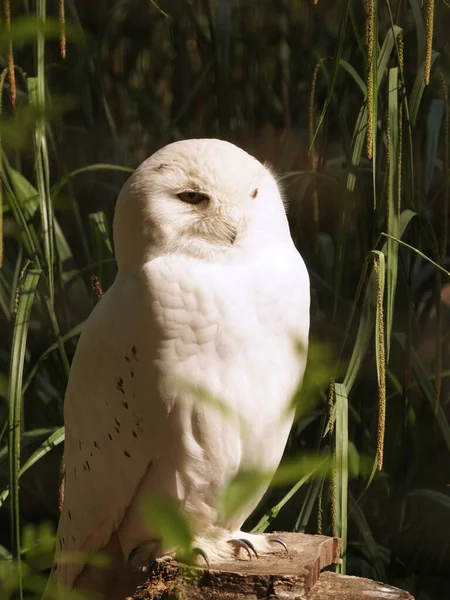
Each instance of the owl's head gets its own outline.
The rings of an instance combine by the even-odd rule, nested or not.
[[[192,139],[169,144],[143,162],[124,185],[117,202],[114,221],[114,242],[119,268],[136,271],[151,258],[169,253],[181,253],[209,260],[248,251],[255,251],[275,241],[287,238],[288,228],[285,210],[277,184],[269,170],[253,157],[234,145],[217,139]]]

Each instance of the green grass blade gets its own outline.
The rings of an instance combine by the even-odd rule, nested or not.
[[[22,244],[28,257],[34,261],[40,269],[41,255],[39,239],[34,227],[30,221],[27,208],[27,204],[21,196],[21,195],[15,187],[13,178],[10,178],[11,174],[11,170],[6,155],[2,152],[2,159],[1,163],[2,167],[1,172],[2,182],[4,186],[6,194],[6,199],[19,229]]]
[[[362,92],[363,96],[365,97],[367,93],[367,88],[366,84],[356,70],[347,60],[341,59],[340,64],[351,76]]]
[[[370,339],[375,323],[375,314],[377,303],[377,284],[375,275],[373,272],[369,278],[362,305],[362,312],[356,338],[347,370],[344,380],[344,384],[349,395],[355,382],[368,348]],[[399,235],[403,236],[409,224],[416,213],[410,210],[406,210],[401,213],[399,224]],[[346,330],[349,331],[354,315],[353,310]],[[385,257],[387,254],[387,243],[385,243],[381,251]],[[399,243],[410,247],[400,240],[395,240]],[[363,283],[365,270],[360,283]],[[381,235],[388,237],[387,234],[382,233]]]
[[[103,211],[89,214],[89,225],[90,225],[92,253],[94,261],[100,264],[97,274],[102,285],[103,286],[107,285],[105,273],[105,268],[109,266],[104,260],[113,257],[113,249],[108,225],[105,213]]]
[[[418,249],[413,246],[408,244],[400,239],[394,238],[390,236],[386,233],[382,232],[381,235],[387,238],[393,239],[396,243],[401,245],[409,249],[417,254],[441,271],[450,277],[450,272],[434,261]]]
[[[29,371],[23,385],[23,393],[25,393],[31,383],[33,379],[36,375],[42,363],[47,359],[50,354],[59,348],[58,342],[56,342],[50,346],[42,353]],[[61,342],[64,344],[71,339],[80,335],[85,325],[85,320],[83,322],[77,325],[61,338]]]
[[[311,517],[314,506],[317,501],[324,482],[324,476],[316,479],[310,483],[306,496],[303,502],[293,531],[304,533]]]
[[[376,283],[376,278],[373,272],[370,276],[366,291],[364,296],[360,321],[350,360],[344,380],[345,389],[349,394],[355,382],[367,351],[374,326],[375,321],[376,299],[377,290]]]
[[[427,121],[425,130],[426,134],[425,147],[425,152],[423,164],[423,181],[422,185],[423,191],[424,205],[429,194],[436,171],[441,143],[442,128],[444,111],[444,102],[440,99],[433,99],[428,108]],[[387,232],[396,237],[395,233]]]
[[[346,34],[348,18],[349,16],[351,4],[351,0],[347,0],[346,4],[341,13],[341,17],[338,34],[338,41],[336,50],[334,56],[334,62],[330,82],[328,86],[327,96],[320,116],[318,120],[317,126],[311,142],[313,145],[322,125],[329,105],[333,96],[341,59],[343,52]]]
[[[419,113],[419,110],[425,88],[425,60],[421,64],[416,76],[409,100],[410,114],[410,118],[412,126],[415,127]],[[433,51],[431,59],[431,69],[433,69],[435,62],[440,57],[439,53]]]
[[[335,414],[336,466],[336,516],[337,536],[341,538],[342,542],[342,563],[336,567],[339,573],[346,573],[346,567],[347,536],[348,502],[348,397],[346,388],[344,384],[335,383]]]
[[[46,270],[50,307],[54,306],[54,266],[55,262],[54,251],[54,219],[49,180],[50,179],[44,118],[43,111],[45,105],[44,56],[44,48],[45,38],[38,33],[37,48],[37,77],[31,77],[27,80],[30,103],[36,107],[40,115],[37,120],[34,134],[35,166],[37,188],[39,199],[45,260],[47,269]],[[38,0],[37,5],[38,15],[43,12],[45,21],[45,0]]]
[[[450,427],[445,413],[441,405],[438,406],[437,412],[435,412],[435,397],[434,390],[429,377],[424,368],[417,353],[413,348],[409,348],[411,364],[411,368],[424,395],[430,404],[430,408],[435,415],[437,423],[441,432],[442,436],[449,451],[450,451]],[[405,353],[406,350],[406,340],[405,335],[399,333],[394,336]]]
[[[389,164],[388,192],[387,207],[388,214],[387,223],[388,233],[395,237],[399,237],[399,218],[397,212],[396,192],[397,190],[397,179],[400,175],[397,171],[398,163],[397,159],[399,147],[399,129],[398,88],[399,84],[398,73],[398,67],[389,69],[388,90],[388,109],[389,131],[389,153],[390,157]],[[386,365],[389,361],[390,351],[390,341],[394,314],[398,269],[398,248],[392,240],[388,240],[387,245],[387,283],[386,306]]]
[[[64,441],[64,427],[60,427],[49,436],[46,439],[27,460],[18,471],[18,479],[49,452]],[[7,487],[0,495],[0,509],[8,497],[11,488]]]
[[[352,521],[356,526],[364,542],[364,551],[368,554],[369,562],[373,565],[376,570],[377,577],[379,581],[388,581],[386,570],[384,565],[380,558],[380,554],[375,540],[365,515],[362,509],[355,501],[351,493],[350,492],[349,497],[351,509],[349,515]]]
[[[105,170],[106,171],[112,171],[128,173],[132,173],[134,169],[129,167],[118,165],[103,163],[98,163],[90,165],[75,170],[65,175],[56,182],[51,190],[52,199],[56,199],[61,191],[68,183],[72,179],[81,174]]]
[[[275,505],[267,512],[263,516],[257,524],[252,530],[252,532],[257,533],[263,533],[270,525],[273,521],[278,515],[281,510],[285,505],[305,484],[311,477],[311,475],[307,474],[299,480],[279,502]]]
[[[54,432],[55,428],[46,428],[44,429],[36,429],[29,431],[23,432],[21,440],[21,447],[24,448],[29,446],[35,443],[43,438],[46,438]],[[6,446],[0,450],[0,462],[8,458],[8,447]],[[7,395],[7,392],[4,394]]]
[[[20,561],[20,531],[19,498],[20,445],[20,435],[22,412],[22,381],[27,337],[31,311],[41,271],[31,267],[31,263],[27,263],[23,271],[19,287],[19,296],[13,334],[10,365],[9,398],[9,434],[8,438],[9,456],[9,488],[11,492],[10,506],[11,526],[11,543],[12,553],[16,560]]]
[[[416,72],[418,73],[420,69],[420,66],[424,64],[425,59],[426,45],[426,39],[425,28],[421,5],[418,0],[409,0],[409,4],[410,4],[415,26],[415,30],[417,41],[417,61]],[[422,80],[423,78],[423,71],[422,73]]]

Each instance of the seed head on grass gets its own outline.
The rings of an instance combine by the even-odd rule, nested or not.
[[[335,386],[335,380],[333,377],[330,382],[328,397],[328,423],[329,435],[331,436],[334,431],[334,408]]]
[[[331,500],[330,504],[331,510],[331,524],[332,536],[335,537],[337,536],[337,498],[336,463],[336,453],[334,453],[331,473],[330,488],[330,492]]]
[[[374,0],[365,0],[366,20],[365,37],[367,49],[367,155],[370,160],[373,155],[373,142],[374,100],[374,90],[373,86],[374,72],[376,65],[373,64],[373,58],[374,45],[376,42],[374,34],[375,27],[374,18],[375,20]]]
[[[59,0],[59,10],[60,32],[60,50],[62,58],[65,59],[66,57],[66,43],[65,20],[65,4],[64,0]]]
[[[434,19],[434,0],[427,0],[426,13],[426,44],[425,67],[425,84],[428,85],[430,81],[431,68],[432,48],[433,41]]]
[[[386,145],[386,162],[387,184],[387,193],[389,199],[389,195],[392,183],[391,179],[392,179],[390,166],[392,158],[391,147],[391,129],[390,124],[389,113],[386,109],[385,123]],[[391,219],[391,204],[388,199],[387,206],[387,220],[388,225]]]
[[[337,502],[336,467],[336,448],[334,451],[330,480],[330,492],[331,522],[332,535],[336,537],[337,529]],[[335,393],[335,380],[333,377],[330,382],[328,397],[328,420],[329,435],[331,439],[334,432],[334,415]]]
[[[404,46],[403,35],[401,34],[398,39],[398,48],[399,74],[400,72],[399,85],[400,99],[398,109],[398,141],[397,164],[397,217],[400,218],[401,208],[402,186],[403,152],[403,113],[404,75]]]
[[[11,106],[14,111],[16,103],[16,86],[13,51],[11,35],[11,19],[10,0],[4,0],[3,4],[4,20],[5,27],[7,34],[9,38],[8,43],[7,57],[8,67],[8,74],[10,86],[10,98]]]

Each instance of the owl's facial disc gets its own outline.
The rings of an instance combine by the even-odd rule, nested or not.
[[[236,204],[232,204],[228,201],[223,202],[216,194],[188,189],[176,194],[179,200],[185,204],[183,210],[189,214],[189,224],[182,232],[190,238],[198,238],[222,246],[233,246],[239,237],[240,232],[245,229],[245,219],[242,209]]]

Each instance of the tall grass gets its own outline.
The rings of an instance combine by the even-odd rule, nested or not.
[[[448,514],[447,495],[438,472],[424,478],[424,463],[448,463],[450,444],[446,391],[444,311],[440,304],[441,290],[448,283],[449,137],[447,59],[440,23],[450,23],[444,4],[405,2],[342,2],[211,2],[109,3],[105,14],[67,0],[64,5],[38,0],[15,7],[0,36],[4,65],[0,161],[4,252],[0,281],[0,392],[8,401],[0,431],[0,474],[9,473],[0,492],[0,519],[10,524],[10,536],[0,537],[0,581],[13,558],[24,563],[14,584],[20,595],[32,576],[20,529],[31,517],[24,503],[21,481],[34,472],[46,474],[45,462],[63,441],[62,404],[71,360],[83,322],[95,303],[89,277],[96,274],[105,290],[115,276],[110,230],[112,201],[126,173],[157,146],[182,137],[215,135],[229,138],[275,164],[290,199],[292,235],[308,263],[313,287],[313,336],[334,346],[331,355],[322,344],[312,344],[307,379],[296,399],[298,416],[276,484],[249,525],[259,532],[276,527],[341,536],[344,560],[338,569],[402,584],[418,594],[414,580],[427,589],[426,563],[441,560],[441,573],[450,560],[443,540],[426,544],[417,556],[407,547],[422,525],[413,512],[419,501]],[[240,474],[222,498],[228,511],[254,487],[254,474]],[[435,371],[420,358],[422,333],[431,321],[437,329],[431,348]],[[42,520],[57,519],[56,503],[47,498]],[[100,161],[86,159],[95,144],[100,146]],[[95,189],[86,202],[86,185]],[[60,94],[67,87],[72,99]]]

